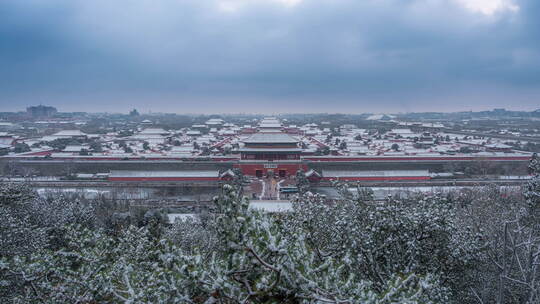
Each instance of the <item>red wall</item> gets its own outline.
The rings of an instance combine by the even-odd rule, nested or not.
[[[48,151],[34,152],[23,154],[25,156],[43,156],[50,155],[53,151],[54,150],[50,150]]]
[[[382,156],[378,157],[315,157],[308,156],[310,157],[303,157],[304,160],[315,161],[331,162],[350,161],[443,161],[472,161],[477,160],[479,161],[484,160],[491,161],[502,160],[517,161],[530,160],[530,156],[494,156],[480,157],[476,156],[472,157],[465,156],[461,157],[423,157],[419,156],[403,157],[386,157]]]

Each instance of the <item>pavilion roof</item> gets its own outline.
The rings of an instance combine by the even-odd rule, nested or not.
[[[243,141],[244,143],[251,144],[257,144],[272,143],[270,144],[279,143],[286,143],[295,144],[299,141],[286,133],[277,132],[275,133],[256,133],[251,136]]]

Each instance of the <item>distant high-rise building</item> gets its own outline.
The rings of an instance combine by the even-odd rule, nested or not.
[[[58,110],[54,107],[50,106],[38,105],[40,106],[35,106],[27,107],[26,112],[33,117],[50,117],[56,114]]]

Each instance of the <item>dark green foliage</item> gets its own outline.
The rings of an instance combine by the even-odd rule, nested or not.
[[[16,143],[13,149],[14,152],[17,153],[22,153],[31,151],[30,147],[27,144],[23,143]]]

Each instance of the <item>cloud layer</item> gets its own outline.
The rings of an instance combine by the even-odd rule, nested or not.
[[[0,105],[7,110],[20,109],[39,102],[55,105],[63,110],[110,111],[126,111],[133,106],[145,110],[179,112],[291,112],[440,111],[479,109],[497,107],[532,109],[540,107],[540,1],[534,0],[217,0],[131,0],[121,1],[99,0],[88,1],[78,0],[8,0],[0,2]]]

